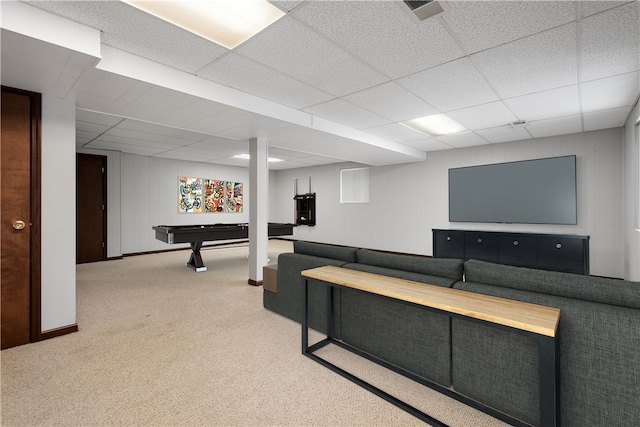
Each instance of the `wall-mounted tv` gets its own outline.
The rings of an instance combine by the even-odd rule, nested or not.
[[[576,155],[548,158],[449,169],[449,221],[454,222],[521,223],[540,224],[577,224]]]

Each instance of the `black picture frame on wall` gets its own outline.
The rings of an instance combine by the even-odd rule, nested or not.
[[[296,225],[316,226],[316,194],[314,193],[306,193],[308,194],[294,195],[295,205],[295,221]]]

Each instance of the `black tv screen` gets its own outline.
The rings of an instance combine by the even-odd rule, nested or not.
[[[558,157],[449,169],[449,221],[454,222],[523,223],[540,224],[577,224],[576,171],[576,156]]]

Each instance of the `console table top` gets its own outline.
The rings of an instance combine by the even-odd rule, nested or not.
[[[333,266],[325,266],[302,271],[303,276],[347,287],[449,312],[551,337],[555,337],[560,315],[560,309],[512,300],[455,289],[438,286]]]

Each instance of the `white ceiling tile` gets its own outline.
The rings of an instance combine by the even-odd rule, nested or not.
[[[492,143],[498,143],[530,139],[531,135],[527,131],[525,127],[520,127],[502,126],[502,127],[480,130],[476,132],[476,133]]]
[[[215,151],[231,147],[243,151],[248,151],[249,147],[248,141],[237,141],[224,138],[214,137],[210,137],[204,140],[196,142],[185,147],[190,149],[206,151]]]
[[[618,7],[625,4],[630,2],[629,0],[625,1],[602,0],[600,1],[583,1],[579,3],[582,8],[582,16],[585,17],[599,13],[612,8]]]
[[[150,149],[154,149],[158,152],[173,149],[182,145],[186,145],[189,141],[178,141],[160,137],[154,138],[147,134],[114,128],[107,133],[101,135],[95,139],[94,139],[92,143],[99,143],[118,144],[122,146],[141,147],[147,147]]]
[[[162,118],[174,111],[193,102],[192,98],[178,92],[164,88],[158,87],[153,87],[146,91],[121,109],[123,115],[141,120],[154,121],[161,121]]]
[[[609,110],[586,113],[583,115],[584,121],[584,130],[588,131],[611,128],[622,127],[629,114],[631,107],[626,107]]]
[[[101,71],[96,69],[83,74],[74,88],[72,92],[77,99],[76,106],[79,108],[104,112],[112,112],[117,115],[122,107],[127,105],[132,101],[136,99],[147,91],[151,89],[152,85],[140,82],[117,75]]]
[[[196,99],[194,102],[175,109],[172,113],[162,118],[163,122],[170,126],[173,126],[188,129],[200,130],[210,124],[213,118],[228,111],[239,111],[239,110],[209,100],[201,99]]]
[[[80,121],[76,120],[76,132],[84,132],[93,134],[98,135],[106,131],[111,127],[105,125],[99,124]]]
[[[451,146],[441,142],[434,139],[428,138],[430,139],[424,139],[405,142],[404,145],[406,145],[415,148],[420,149],[426,152],[444,150],[454,148]]]
[[[372,112],[391,121],[398,122],[417,118],[437,113],[438,111],[413,94],[404,89],[394,82],[390,82],[377,86],[346,96],[343,99]]]
[[[100,135],[100,133],[85,131],[78,129],[76,129],[76,141],[83,140],[85,143],[90,141],[96,138]]]
[[[123,118],[115,116],[88,111],[80,109],[76,109],[76,122],[83,122],[110,127],[115,125],[121,122]]]
[[[475,133],[471,132],[463,132],[459,133],[440,136],[435,139],[445,144],[456,148],[460,148],[481,145],[485,145],[490,143],[487,140]]]
[[[357,60],[325,39],[301,24],[285,16],[261,33],[251,39],[237,49],[238,53],[255,61],[266,65],[285,74],[292,76],[318,89],[332,94],[336,96],[342,96],[385,82],[387,78],[362,62]]]
[[[207,136],[195,132],[191,132],[183,130],[135,120],[126,119],[116,127],[111,128],[106,134],[127,137],[139,140],[147,140],[151,141],[156,140],[163,142],[171,143],[171,141],[180,141],[180,145],[203,139]]]
[[[637,1],[526,1],[444,2],[445,12],[419,24],[400,1],[274,1],[281,9],[292,12],[235,51],[226,50],[118,2],[90,1],[38,1],[35,5],[102,31],[103,45],[142,56],[295,109],[317,106],[316,123],[324,122],[320,115],[334,121],[361,128],[374,140],[380,138],[427,151],[487,142],[500,142],[570,133],[588,130],[622,126],[639,95],[640,8]],[[149,83],[100,70],[63,49],[2,29],[2,82],[20,82],[20,87],[75,101],[77,108],[76,144],[138,154],[222,164],[239,164],[243,161],[228,157],[237,151],[247,151],[249,137],[267,136],[272,152],[288,159],[270,168],[305,167],[342,161],[388,164],[407,157],[334,134],[253,113],[250,104],[245,111],[203,98],[162,89]],[[442,138],[452,145],[425,137],[394,122],[442,111],[473,131]],[[433,76],[410,89],[398,82],[423,74]],[[513,128],[503,125],[518,119],[528,120],[526,126]],[[130,123],[134,118],[167,126],[157,130],[154,123]],[[331,129],[341,131],[345,128],[336,124]],[[343,96],[328,107],[323,104]]]
[[[491,102],[500,99],[469,60],[464,58],[400,79],[398,83],[405,87],[442,112],[454,110],[469,106]]]
[[[577,133],[582,131],[582,119],[580,114],[576,115],[533,121],[527,123],[526,127],[533,136],[535,138],[553,136],[567,134]]]
[[[563,26],[472,55],[471,59],[502,98],[507,98],[532,93],[577,83],[576,24],[568,24]]]
[[[210,160],[208,153],[198,153],[194,152],[186,151],[182,149],[177,149],[159,153],[154,155],[154,157],[165,158],[188,161],[197,162],[206,162]]]
[[[580,107],[578,89],[577,85],[564,87],[505,100],[504,102],[519,119],[527,121],[540,120],[555,117],[567,116],[580,113]]]
[[[236,54],[229,54],[198,72],[199,76],[272,101],[295,108],[299,109],[324,102],[335,97],[270,68]]]
[[[433,19],[417,22],[404,10],[406,6],[399,1],[311,1],[291,13],[295,18],[302,21],[368,63],[375,64],[376,69],[393,78],[397,78],[459,58],[464,54],[437,19]]]
[[[169,66],[183,71],[194,72],[214,59],[226,53],[226,49],[203,38],[174,25],[169,25],[164,21],[127,4],[120,1],[38,1],[33,3],[42,8],[56,13],[60,13],[86,25],[99,29],[102,33],[102,43]]]
[[[501,126],[517,121],[517,119],[503,102],[499,101],[463,109],[448,112],[447,115],[471,131]]]
[[[281,9],[283,11],[288,12],[290,11],[299,5],[304,2],[301,0],[269,0],[269,2]]]
[[[303,110],[317,116],[358,129],[367,128],[389,123],[389,120],[383,118],[341,99],[335,99]]]
[[[392,123],[385,125],[363,129],[365,132],[387,139],[397,142],[405,142],[414,140],[425,137],[425,135],[410,128],[397,123]]]
[[[640,39],[637,34],[640,26],[640,3],[633,2],[626,5],[591,16],[582,20],[581,57],[583,82],[608,76],[640,70]]]
[[[589,112],[599,110],[604,110],[633,105],[637,99],[637,95],[640,90],[640,71],[612,77],[586,82],[580,85],[582,97],[582,102],[583,112]]]
[[[442,16],[466,48],[468,53],[473,53],[526,37],[570,22],[575,19],[575,6],[573,2],[555,1],[452,1],[446,3],[447,10]]]
[[[137,145],[104,139],[100,139],[94,140],[85,146],[85,148],[101,149],[121,151],[127,153],[143,155],[154,155],[166,151],[166,147],[162,146]]]

